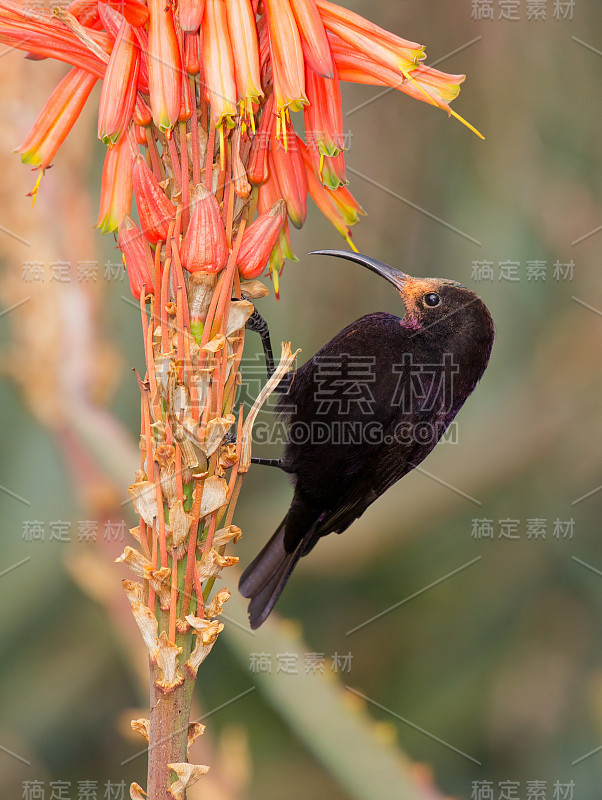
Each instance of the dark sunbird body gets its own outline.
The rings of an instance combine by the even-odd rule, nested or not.
[[[433,449],[481,378],[488,362],[494,338],[493,321],[484,303],[469,288],[443,279],[413,278],[371,258],[342,251],[321,251],[361,263],[386,278],[398,291],[406,308],[403,318],[380,312],[360,318],[341,331],[295,373],[277,407],[289,425],[288,441],[278,465],[292,476],[295,490],[289,511],[268,543],[243,573],[239,586],[241,593],[250,599],[249,612],[251,628],[256,628],[266,620],[299,558],[310,552],[321,537],[333,532],[342,533],[388,488],[423,461]]]

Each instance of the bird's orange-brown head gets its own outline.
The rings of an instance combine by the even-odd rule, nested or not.
[[[459,357],[465,356],[479,362],[479,373],[486,367],[493,342],[494,334],[493,321],[485,303],[472,290],[457,282],[439,278],[413,277],[381,261],[359,253],[340,250],[319,250],[312,254],[335,256],[356,262],[378,274],[394,286],[403,301],[405,312],[399,323],[408,330],[410,336],[418,336],[426,342],[436,342],[443,351],[452,350]]]

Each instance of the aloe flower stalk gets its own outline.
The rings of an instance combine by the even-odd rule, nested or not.
[[[178,5],[159,0],[78,0],[53,12],[30,12],[8,0],[0,0],[0,42],[41,59],[54,58],[72,67],[51,96],[19,150],[24,161],[39,171],[34,191],[44,191],[43,176],[89,98],[96,80],[102,81],[97,135],[107,144],[97,225],[104,232],[116,232],[134,299],[138,302],[147,372],[138,378],[141,397],[140,466],[129,492],[138,523],[131,529],[132,541],[119,559],[133,574],[122,582],[150,661],[151,716],[131,724],[150,744],[146,793],[153,800],[184,800],[188,788],[209,768],[188,763],[188,748],[204,727],[187,723],[196,676],[224,626],[219,618],[231,592],[224,586],[213,593],[215,579],[238,559],[225,551],[242,535],[233,518],[243,475],[249,468],[252,425],[261,404],[293,363],[294,355],[286,344],[277,372],[245,419],[236,398],[247,321],[255,308],[248,298],[268,293],[255,280],[265,271],[277,294],[285,260],[293,260],[289,221],[299,228],[306,218],[308,194],[352,248],[351,228],[364,212],[346,185],[339,80],[390,86],[457,116],[450,108],[464,78],[424,66],[425,47],[392,34],[328,0],[183,0]],[[296,134],[290,115],[303,110],[306,143]],[[129,790],[133,799],[145,796],[137,782]],[[140,227],[130,215],[134,198]]]

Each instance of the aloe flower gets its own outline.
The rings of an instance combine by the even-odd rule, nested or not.
[[[207,100],[212,108],[212,125],[219,130],[223,141],[224,127],[231,128],[235,127],[236,107],[236,83],[234,69],[234,60],[227,21],[225,0],[207,0],[206,17],[202,40],[202,59]]]
[[[306,219],[308,195],[352,248],[351,228],[364,213],[346,185],[340,80],[388,86],[458,116],[450,107],[465,76],[447,74],[424,65],[425,47],[400,37],[327,0],[147,0],[77,0],[54,12],[30,11],[8,0],[0,0],[0,42],[38,59],[53,58],[72,67],[53,92],[19,151],[23,161],[39,171],[33,192],[44,190],[43,176],[89,99],[96,80],[102,80],[97,133],[106,145],[97,227],[117,235],[133,297],[139,306],[147,373],[138,380],[141,394],[140,467],[128,492],[138,520],[120,560],[134,575],[122,583],[150,661],[151,719],[133,721],[133,728],[149,740],[148,797],[185,799],[186,791],[209,767],[188,764],[188,747],[202,731],[201,725],[186,726],[196,674],[224,627],[218,618],[230,594],[225,586],[213,594],[214,582],[238,559],[225,551],[242,533],[232,520],[242,478],[249,467],[253,419],[275,384],[270,382],[245,420],[236,399],[246,322],[254,310],[250,299],[268,293],[256,280],[265,271],[278,295],[284,260],[294,260],[289,223],[300,228]],[[281,379],[295,359],[289,344],[285,346],[275,376]],[[294,112],[305,125],[305,141],[295,131]],[[132,783],[130,797],[143,798],[142,787]],[[140,225],[130,216],[134,199]]]
[[[79,116],[97,80],[96,76],[80,68],[72,68],[59,83],[39,115],[28,137],[17,149],[21,156],[23,162],[44,171],[49,165]]]
[[[244,121],[245,127],[250,126],[253,132],[255,131],[253,111],[253,105],[258,104],[263,95],[260,74],[259,47],[255,16],[251,0],[225,0],[228,24],[228,28],[233,55],[237,95],[241,119]]]
[[[123,137],[120,141],[106,152],[102,176],[100,206],[98,218],[96,225],[105,233],[116,231],[124,218],[130,212],[133,192],[133,158],[132,145],[128,137]]]
[[[148,46],[150,104],[155,124],[162,132],[170,131],[178,118],[180,106],[181,81],[180,83],[181,61],[180,47],[175,29],[171,5],[163,0],[149,0]]]
[[[139,67],[139,53],[136,36],[130,23],[124,18],[114,43],[102,86],[98,120],[98,136],[106,144],[114,144],[130,124],[136,99]]]

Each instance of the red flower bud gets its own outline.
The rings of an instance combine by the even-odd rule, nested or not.
[[[247,175],[250,182],[256,185],[264,184],[268,179],[269,175],[267,159],[270,145],[270,131],[273,125],[274,107],[274,96],[272,92],[266,100],[264,104],[258,129],[253,137],[252,142],[247,169]]]
[[[160,241],[166,241],[168,235],[170,221],[175,218],[176,208],[163,190],[142,156],[138,156],[135,161],[133,172],[133,184],[135,197],[143,233],[152,244],[156,244]]]
[[[274,171],[280,189],[281,195],[285,200],[289,217],[296,228],[301,228],[305,220],[307,211],[307,181],[304,166],[293,127],[287,120],[285,124],[286,138],[286,150],[283,143],[277,138],[275,129],[272,130],[270,152],[268,158],[269,169]]]
[[[102,86],[98,118],[98,136],[106,145],[112,145],[119,139],[130,123],[136,99],[139,67],[139,51],[135,34],[131,25],[124,18],[113,47]]]
[[[179,17],[181,29],[186,32],[196,32],[199,28],[201,24],[205,8],[205,0],[180,0],[178,7]]]
[[[209,273],[216,273],[221,271],[227,264],[229,253],[225,230],[218,203],[215,197],[203,184],[199,184],[195,189],[192,196],[193,209],[188,228],[182,242],[180,257],[182,265],[191,273],[201,271]]]
[[[143,285],[146,294],[155,294],[152,278],[153,268],[153,261],[149,245],[139,228],[130,216],[126,215],[119,227],[118,239],[124,262],[128,275],[132,294],[136,300],[140,299]]]
[[[241,276],[248,279],[254,278],[260,275],[268,260],[272,251],[277,243],[286,218],[286,205],[284,200],[278,200],[269,211],[261,215],[248,227],[244,233],[240,249],[238,255],[237,262]]]

